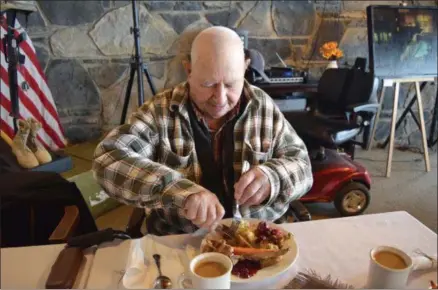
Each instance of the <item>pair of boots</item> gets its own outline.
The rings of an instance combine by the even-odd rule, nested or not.
[[[19,164],[24,168],[28,169],[36,167],[42,164],[48,163],[52,161],[52,158],[50,154],[38,140],[37,135],[38,130],[41,128],[41,124],[37,121],[32,118],[25,120],[22,119],[18,120],[18,131],[14,138],[12,142],[12,151],[16,157]]]

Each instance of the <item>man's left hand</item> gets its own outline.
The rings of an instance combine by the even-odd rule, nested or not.
[[[254,167],[242,175],[234,187],[235,191],[235,199],[239,205],[247,206],[258,205],[265,201],[269,197],[271,193],[271,185],[269,180],[265,173],[261,169]]]

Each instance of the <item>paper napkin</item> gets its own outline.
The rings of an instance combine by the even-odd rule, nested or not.
[[[188,270],[188,266],[195,253],[194,249],[188,246],[185,250],[169,247],[159,242],[151,236],[146,236],[142,238],[132,241],[130,252],[123,281],[124,287],[129,289],[152,288],[155,280],[159,275],[158,270],[155,264],[153,257],[154,254],[159,254],[161,257],[161,266],[162,274],[170,278],[174,289],[180,289],[179,281],[182,274]]]
[[[144,252],[141,245],[142,243],[141,238],[136,240],[132,240],[131,245],[130,254],[128,257],[127,265],[123,279],[123,284],[125,288],[133,289],[144,288],[143,282],[145,279],[147,272],[147,268],[145,264],[145,259]]]

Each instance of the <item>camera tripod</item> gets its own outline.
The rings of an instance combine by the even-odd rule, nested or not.
[[[147,68],[147,65],[143,63],[140,46],[140,33],[138,25],[139,20],[137,6],[136,1],[132,0],[132,5],[133,21],[134,27],[131,27],[130,32],[134,37],[135,51],[135,55],[131,56],[130,67],[130,77],[128,83],[124,101],[120,124],[124,124],[125,122],[134,79],[135,74],[137,71],[137,79],[138,101],[138,105],[141,106],[144,102],[144,90],[142,72],[146,75],[147,80],[149,84],[152,95],[156,95],[156,91],[150,75]]]

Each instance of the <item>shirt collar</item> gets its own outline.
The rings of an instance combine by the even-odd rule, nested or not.
[[[183,82],[173,87],[172,92],[170,103],[170,111],[178,111],[182,112],[188,99],[188,95],[189,87],[187,82]]]

